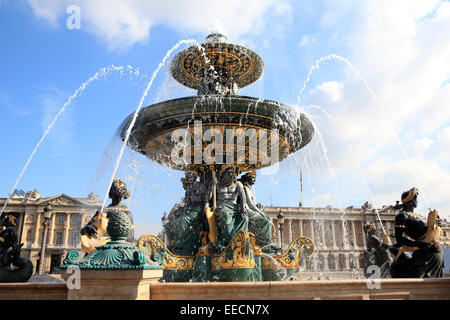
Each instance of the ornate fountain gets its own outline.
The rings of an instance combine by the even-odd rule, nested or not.
[[[75,251],[68,254],[61,269],[75,267],[87,270],[143,270],[163,268],[163,279],[167,282],[194,281],[262,281],[286,279],[296,271],[302,258],[310,257],[315,245],[308,237],[298,237],[284,251],[275,244],[275,229],[261,204],[257,203],[251,186],[256,182],[256,170],[278,163],[310,142],[314,133],[312,123],[305,115],[290,107],[274,101],[237,95],[239,89],[256,81],[263,73],[263,61],[255,52],[239,45],[230,44],[225,36],[215,33],[208,35],[204,44],[187,48],[176,55],[171,63],[171,74],[181,84],[197,90],[199,95],[165,101],[145,107],[138,114],[128,140],[128,146],[160,164],[186,172],[181,181],[186,192],[184,199],[171,210],[164,228],[168,239],[167,245],[155,235],[143,235],[135,248],[127,239],[132,229],[132,217],[130,212],[120,201],[130,196],[125,183],[119,179],[114,180],[110,192],[111,204],[102,212],[98,212],[81,231],[86,256],[82,257]],[[125,142],[128,129],[135,114],[124,119],[120,129],[121,137]]]
[[[162,165],[185,171],[186,177],[181,180],[186,193],[183,201],[171,210],[165,229],[168,240],[167,247],[162,240],[153,235],[143,235],[138,242],[138,247],[150,261],[165,267],[163,277],[165,281],[246,281],[279,280],[287,277],[294,273],[298,266],[301,258],[309,256],[315,248],[312,240],[305,237],[296,238],[284,252],[274,244],[274,229],[262,206],[256,203],[251,187],[256,181],[256,170],[279,162],[309,143],[314,133],[313,125],[308,118],[294,109],[279,102],[238,95],[239,89],[249,85],[259,79],[263,73],[264,63],[260,56],[248,48],[228,43],[226,36],[212,32],[201,46],[193,46],[180,51],[172,61],[170,70],[172,75],[179,83],[198,91],[198,95],[165,101],[145,107],[139,113],[128,141],[128,146]],[[125,139],[127,129],[133,118],[131,114],[121,125],[121,138]],[[247,172],[238,180],[238,174]]]

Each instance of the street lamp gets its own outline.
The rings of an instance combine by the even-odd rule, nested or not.
[[[166,226],[169,220],[166,214],[166,212],[164,212],[164,214],[162,218],[161,217],[163,229],[164,235],[164,244],[167,245],[167,233]]]
[[[283,245],[283,230],[284,220],[284,216],[281,211],[281,208],[277,216],[277,221],[279,226],[280,234],[280,246],[282,249]]]
[[[44,270],[45,258],[45,253],[47,242],[47,238],[48,228],[52,214],[53,209],[52,208],[48,203],[47,205],[44,209],[44,215],[43,213],[44,220],[43,225],[44,229],[43,232],[43,236],[41,244],[40,261],[39,267],[38,274],[43,274]]]

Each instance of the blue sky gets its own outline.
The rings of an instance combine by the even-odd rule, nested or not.
[[[266,205],[295,206],[302,196],[305,206],[359,207],[367,200],[378,207],[396,202],[403,191],[418,185],[421,199],[418,213],[425,213],[428,207],[436,208],[447,218],[450,207],[446,199],[450,190],[450,107],[450,35],[450,3],[446,1],[286,1],[256,0],[213,3],[206,1],[88,1],[0,0],[0,98],[2,155],[0,159],[0,196],[7,197],[36,144],[58,111],[75,91],[101,68],[111,66],[132,66],[131,72],[113,73],[89,84],[84,91],[69,104],[38,150],[17,187],[26,191],[37,188],[44,197],[61,193],[84,198],[91,190],[103,199],[120,145],[115,133],[124,118],[134,111],[151,76],[166,53],[180,40],[193,39],[202,42],[207,34],[214,29],[224,31],[231,42],[247,46],[264,58],[265,68],[263,79],[242,90],[240,94],[276,100],[304,110],[314,122],[319,132],[308,146],[280,164],[279,168],[259,175],[255,190],[258,201]],[[132,190],[132,198],[127,202],[134,214],[138,233],[158,233],[162,212],[170,210],[183,194],[179,180],[183,173],[165,169],[130,151],[126,151],[117,175],[125,179]],[[196,95],[195,91],[183,87],[171,78],[165,66],[158,74],[143,105],[183,96]],[[350,66],[341,60],[327,59],[312,73],[298,104],[298,93],[303,88],[309,72],[318,59],[331,54],[346,58],[368,83],[376,99]],[[80,7],[81,29],[68,29],[66,23],[70,15],[65,11],[71,4]],[[303,195],[300,195],[299,171],[303,170]]]

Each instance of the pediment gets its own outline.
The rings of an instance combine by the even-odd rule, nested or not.
[[[43,200],[39,203],[47,206],[48,202],[51,206],[80,206],[85,205],[80,201],[64,194],[62,194],[51,198],[40,199]]]

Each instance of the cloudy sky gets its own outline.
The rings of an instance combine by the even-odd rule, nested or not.
[[[277,100],[307,113],[316,126],[316,135],[308,146],[287,159],[277,168],[260,172],[255,189],[257,200],[265,205],[296,206],[301,199],[306,206],[360,207],[366,200],[378,207],[396,203],[402,192],[418,186],[420,203],[417,213],[426,214],[428,207],[437,208],[443,217],[449,217],[450,204],[447,199],[450,189],[450,2],[435,0],[298,1],[264,0],[230,1],[48,0],[0,0],[0,96],[2,152],[0,159],[0,196],[5,197],[9,194],[37,143],[62,107],[67,105],[36,152],[17,187],[26,191],[37,188],[44,197],[64,193],[76,197],[84,197],[93,190],[103,200],[121,144],[115,133],[123,119],[135,110],[150,78],[167,52],[181,40],[192,39],[202,42],[210,31],[217,30],[226,34],[231,42],[247,46],[257,52],[265,61],[264,77],[249,87],[241,90],[240,94]],[[183,173],[167,170],[130,151],[126,151],[117,175],[127,180],[133,196],[127,202],[134,214],[138,234],[159,232],[162,213],[170,210],[183,194],[179,180]],[[193,90],[184,88],[171,78],[165,65],[157,75],[144,104],[196,94]],[[111,66],[121,67],[96,76],[97,71]],[[300,193],[300,169],[303,176],[303,194]]]

